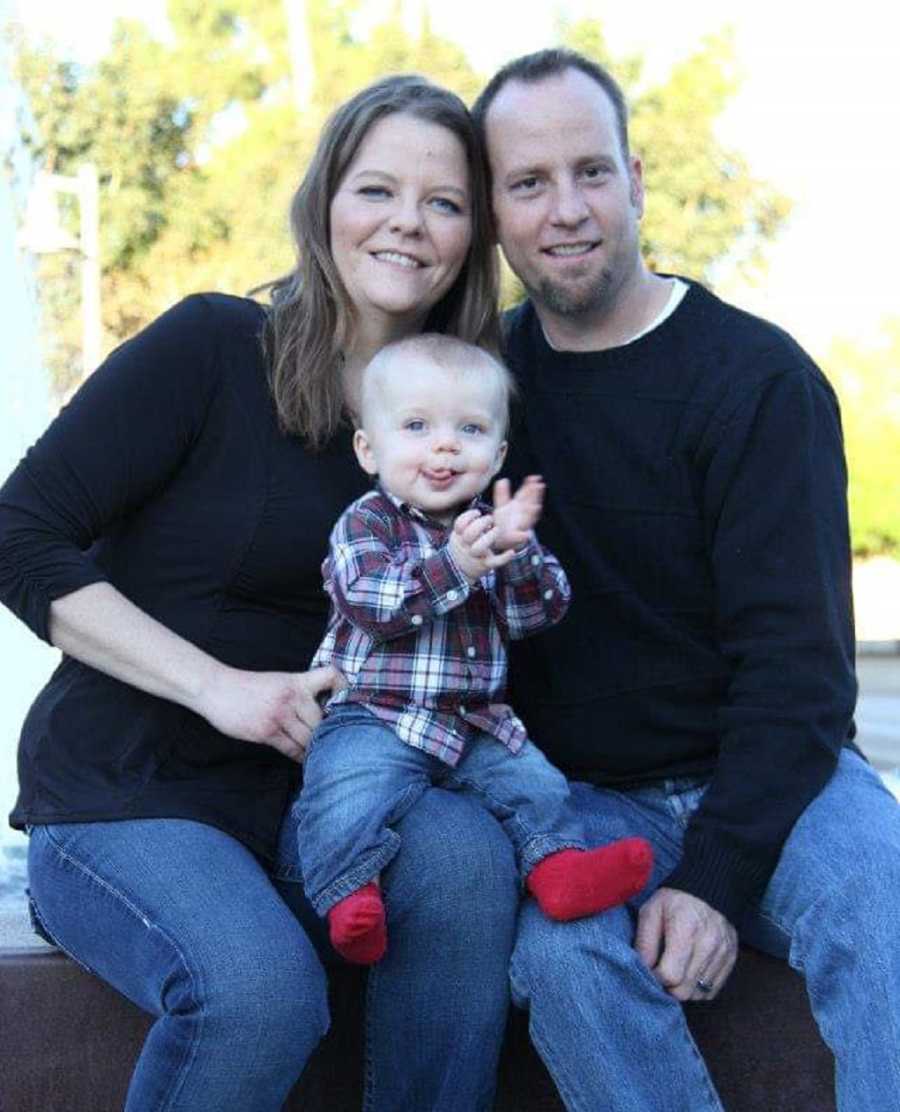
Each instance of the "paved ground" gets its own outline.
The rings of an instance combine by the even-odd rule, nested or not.
[[[865,654],[858,656],[857,667],[860,684],[860,695],[856,718],[858,733],[857,743],[877,768],[884,770],[900,769],[900,652],[874,654]]]

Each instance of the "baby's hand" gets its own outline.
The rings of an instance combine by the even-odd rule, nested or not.
[[[496,535],[491,544],[495,554],[519,549],[528,541],[530,532],[539,520],[542,511],[545,486],[541,476],[531,475],[526,478],[512,497],[509,480],[498,480],[493,487],[494,508],[493,517]]]
[[[505,564],[514,557],[513,551],[499,553],[493,550],[498,532],[492,516],[473,509],[461,514],[454,522],[448,545],[455,562],[466,577],[474,583],[489,571]]]

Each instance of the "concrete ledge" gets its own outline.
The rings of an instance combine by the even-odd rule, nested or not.
[[[20,916],[0,921],[0,1070],[3,1112],[118,1112],[122,1107],[130,1073],[152,1019],[73,962],[28,934]],[[802,982],[785,964],[745,948],[733,977],[721,998],[709,1004],[687,1006],[689,1024],[712,1072],[728,1112],[833,1112],[833,1059],[820,1040],[811,1019]],[[332,983],[332,1029],[317,1051],[285,1107],[288,1112],[356,1112],[360,1108],[362,1048],[361,1010],[363,977],[357,969],[339,970]],[[495,1112],[564,1112],[553,1085],[527,1038],[527,1015],[512,1014],[501,1064]]]
[[[900,640],[890,640],[878,640],[856,641],[856,652],[857,656],[892,656],[900,655]]]

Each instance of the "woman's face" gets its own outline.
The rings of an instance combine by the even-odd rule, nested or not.
[[[455,134],[442,126],[402,113],[393,113],[371,127],[338,186],[330,205],[331,249],[334,261],[361,323],[368,330],[379,327],[391,334],[419,330],[429,311],[452,286],[465,261],[471,238],[471,200],[465,148]]]

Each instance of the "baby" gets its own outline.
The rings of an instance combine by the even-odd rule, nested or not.
[[[384,347],[365,369],[354,448],[361,467],[378,480],[378,487],[352,504],[336,524],[322,574],[333,604],[328,629],[312,665],[334,664],[348,684],[331,698],[307,753],[299,819],[300,861],[307,895],[319,915],[327,916],[332,944],[347,960],[368,965],[384,956],[388,933],[378,877],[401,847],[394,825],[431,785],[468,792],[498,818],[513,844],[524,885],[548,917],[570,921],[626,901],[645,886],[652,866],[652,850],[644,839],[627,838],[599,848],[586,849],[578,820],[570,808],[567,780],[527,738],[523,725],[503,700],[507,639],[529,636],[562,619],[569,601],[569,583],[555,558],[538,544],[532,531],[541,514],[544,485],[531,475],[513,496],[506,480],[495,483],[492,508],[479,501],[504,462],[511,382],[508,371],[485,351],[444,335],[420,335]]]

